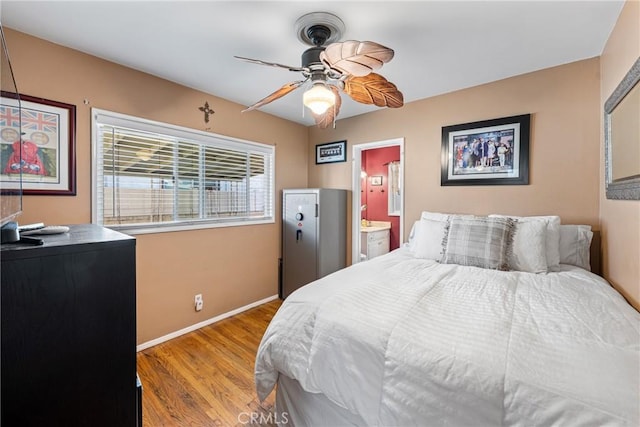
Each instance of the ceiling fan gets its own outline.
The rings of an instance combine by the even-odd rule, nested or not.
[[[373,72],[392,59],[395,53],[392,49],[370,41],[351,41],[338,42],[344,32],[345,26],[341,19],[334,15],[326,12],[314,12],[302,16],[296,22],[297,37],[304,43],[313,46],[303,52],[300,67],[285,65],[237,56],[235,58],[252,63],[282,68],[295,72],[301,72],[304,79],[289,83],[242,111],[244,112],[257,109],[286,95],[304,85],[310,86],[303,95],[303,102],[311,111],[317,125],[323,129],[335,121],[342,103],[340,91],[344,92],[357,102],[384,107],[397,108],[403,106],[403,96],[396,86],[380,75]]]

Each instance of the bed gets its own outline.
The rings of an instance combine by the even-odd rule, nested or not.
[[[283,425],[337,426],[342,425],[387,426],[434,425],[462,426],[533,425],[640,425],[640,315],[603,279],[587,270],[591,227],[561,228],[558,217],[478,217],[426,213],[415,224],[410,243],[388,254],[348,267],[299,289],[287,298],[266,330],[258,351],[255,373],[258,396],[262,401],[276,388],[276,419]],[[477,225],[504,224],[503,230],[478,233]]]

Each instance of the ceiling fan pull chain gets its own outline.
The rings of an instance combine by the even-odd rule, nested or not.
[[[336,118],[337,114],[336,109],[336,105],[334,102],[333,109],[333,129],[336,129]]]

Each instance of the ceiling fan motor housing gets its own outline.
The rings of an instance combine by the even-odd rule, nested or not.
[[[313,25],[307,29],[307,35],[309,39],[310,39],[314,46],[323,46],[327,40],[331,35],[331,30],[327,27],[323,25]]]
[[[326,49],[320,46],[315,46],[317,47],[312,47],[304,51],[301,58],[302,67],[307,67],[312,68],[311,66],[314,64],[322,64],[319,57],[320,53]]]

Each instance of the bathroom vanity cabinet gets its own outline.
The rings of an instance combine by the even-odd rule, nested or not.
[[[367,227],[361,227],[361,255],[362,260],[367,260],[388,253],[390,250],[390,233],[391,225],[389,222],[377,221],[371,221]]]

